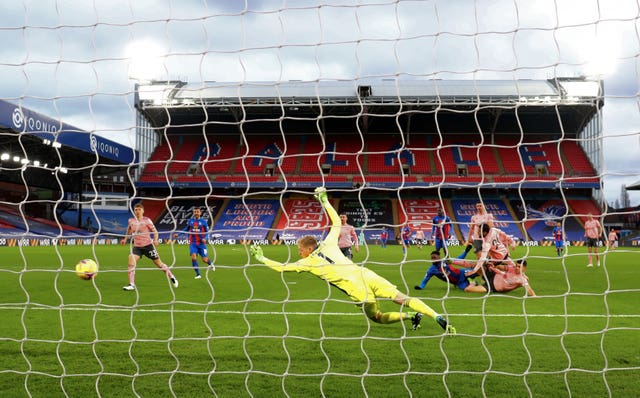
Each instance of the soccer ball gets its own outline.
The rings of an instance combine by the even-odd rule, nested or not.
[[[76,271],[76,275],[80,278],[86,280],[90,280],[94,278],[98,272],[98,266],[94,260],[90,259],[84,259],[79,261],[76,265],[75,269]]]

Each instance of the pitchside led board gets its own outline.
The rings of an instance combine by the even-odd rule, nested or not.
[[[31,110],[0,99],[0,127],[11,129],[18,133],[23,133],[32,135],[68,146],[72,148],[82,150],[92,154],[96,153],[102,157],[125,164],[132,163],[138,159],[138,152],[131,148],[117,143],[97,135],[84,131],[55,119],[43,115]]]

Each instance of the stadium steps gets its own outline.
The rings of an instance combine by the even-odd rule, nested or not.
[[[389,231],[389,240],[391,240],[395,241],[397,236],[399,235],[399,228],[397,227],[399,224],[399,209],[398,200],[391,200],[392,218],[393,226]]]
[[[562,165],[565,169],[565,176],[570,175],[575,175],[575,171],[573,167],[569,158],[562,147],[560,149],[560,160],[562,163]]]
[[[429,167],[430,173],[433,173],[433,171],[437,170],[436,166],[436,162],[434,154],[434,151],[429,151],[428,154]]]
[[[274,240],[275,234],[279,233],[278,227],[280,219],[285,216],[284,215],[284,206],[279,206],[275,217],[273,221],[272,225],[269,226],[269,231],[267,234],[266,239],[270,241],[270,242]]]
[[[497,147],[493,147],[492,150],[494,158],[498,167],[499,173],[500,175],[504,175],[506,174],[502,159],[498,150]]]
[[[161,216],[166,209],[166,199],[150,199],[148,198],[141,201],[144,207],[144,215],[150,219],[155,223],[158,221],[158,217]]]
[[[567,199],[567,203],[569,206],[573,214],[579,221],[582,226],[587,219],[587,216],[590,212],[595,218],[601,215],[601,212],[597,205],[593,201],[592,199]]]

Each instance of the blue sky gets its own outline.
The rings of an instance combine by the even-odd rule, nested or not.
[[[233,81],[323,80],[399,76],[447,79],[538,79],[586,75],[598,75],[605,83],[605,106],[602,112],[605,196],[609,203],[620,197],[620,185],[640,181],[640,112],[638,104],[638,81],[640,42],[636,29],[640,12],[637,2],[629,0],[453,0],[443,1],[323,0],[252,1],[176,0],[98,0],[82,2],[73,0],[3,1],[0,5],[0,36],[7,45],[0,47],[1,98],[22,103],[27,107],[133,147],[133,77],[169,79],[197,82],[208,80]],[[139,76],[141,58],[155,62],[141,67],[149,76]],[[640,192],[632,192],[632,204],[640,205]]]

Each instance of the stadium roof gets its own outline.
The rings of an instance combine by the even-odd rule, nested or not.
[[[628,185],[626,186],[626,190],[640,190],[640,180],[636,182]]]
[[[438,125],[442,123],[448,112],[455,113],[452,119],[460,119],[460,111],[485,115],[488,125],[495,125],[495,119],[505,114],[518,114],[518,118],[532,118],[547,131],[558,131],[558,115],[566,133],[574,134],[581,130],[603,104],[601,82],[582,78],[565,78],[545,80],[478,80],[362,79],[355,81],[219,82],[188,83],[179,81],[152,82],[136,86],[136,107],[156,128],[190,126],[212,122],[237,123],[242,120],[263,119],[284,117],[316,119],[320,116],[405,115],[412,113],[430,113],[431,120],[438,111]],[[520,120],[504,127],[511,132],[519,125]]]
[[[580,79],[526,80],[412,80],[381,79],[377,80],[304,82],[300,81],[274,82],[207,82],[192,84],[181,82],[156,82],[149,85],[140,85],[138,91],[139,101],[154,104],[178,105],[195,103],[212,104],[221,103],[232,104],[241,99],[255,99],[260,101],[253,103],[245,103],[245,105],[255,105],[262,101],[267,104],[273,101],[285,103],[294,100],[301,103],[308,99],[319,101],[339,100],[348,103],[352,101],[368,103],[378,103],[387,101],[396,102],[401,98],[403,102],[419,101],[428,102],[472,102],[477,104],[478,100],[486,103],[515,101],[520,102],[530,101],[563,103],[591,102],[601,94],[599,82]]]
[[[52,174],[56,175],[64,187],[78,186],[78,173],[86,173],[91,167],[96,175],[108,174],[116,170],[114,167],[131,164],[138,158],[137,151],[97,135],[79,129],[73,126],[4,100],[0,100],[0,164],[3,171],[0,178],[4,181],[56,189],[60,186]]]

